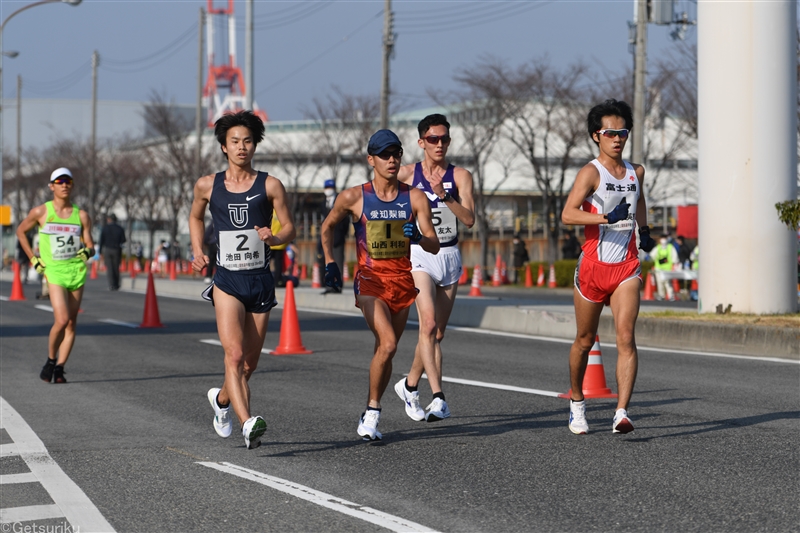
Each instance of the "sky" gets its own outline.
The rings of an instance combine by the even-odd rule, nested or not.
[[[16,98],[16,75],[22,75],[22,98],[91,98],[91,57],[94,50],[99,51],[98,99],[148,102],[155,91],[175,103],[194,104],[197,96],[198,10],[207,6],[207,0],[84,0],[78,7],[58,3],[34,7],[13,17],[3,30],[3,50],[20,52],[16,58],[3,58],[3,97]],[[473,66],[483,57],[493,56],[513,66],[544,56],[557,68],[582,60],[597,69],[620,73],[633,62],[628,45],[628,21],[633,20],[634,0],[546,1],[502,1],[394,0],[396,42],[391,66],[392,110],[420,109],[434,105],[428,92],[451,91],[458,87],[452,78],[457,69]],[[300,120],[315,98],[324,99],[335,85],[349,94],[378,95],[381,84],[383,1],[277,1],[255,0],[255,101],[274,120]],[[649,25],[648,60],[654,61],[674,48],[669,27]],[[234,1],[237,24],[237,62],[244,68],[244,36],[245,0]],[[0,5],[2,20],[33,0],[1,0]],[[680,0],[677,7],[695,12],[693,1]],[[214,8],[225,7],[228,0],[214,0]],[[696,35],[694,26],[687,32],[690,40]]]

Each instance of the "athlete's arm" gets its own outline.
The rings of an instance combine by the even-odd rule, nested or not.
[[[418,244],[426,251],[432,254],[437,254],[440,248],[440,244],[434,227],[432,221],[432,214],[429,201],[424,193],[417,189],[410,189],[411,206],[422,237]]]
[[[30,210],[29,214],[19,224],[16,231],[16,235],[20,242],[21,247],[30,260],[35,255],[27,236],[27,232],[39,225],[39,221],[47,211],[44,203]]]
[[[602,214],[586,212],[581,209],[584,200],[594,192],[599,185],[600,177],[599,171],[591,164],[587,164],[579,171],[562,211],[562,222],[567,225],[595,225],[607,223],[606,217]]]
[[[82,238],[84,245],[84,247],[89,249],[94,253],[94,244],[91,233],[92,227],[91,219],[86,211],[80,209],[79,213],[79,217],[81,221],[82,227]]]
[[[640,229],[647,226],[647,211],[644,182],[645,170],[643,166],[635,164],[633,164],[635,173],[636,173],[639,183],[639,196],[636,209],[636,221]]]
[[[205,212],[213,185],[213,176],[205,176],[198,179],[194,187],[194,197],[190,211],[188,224],[190,232],[190,240],[193,256],[192,267],[195,272],[199,272],[209,264],[209,257],[203,253],[203,238],[205,231],[205,226],[204,222]]]
[[[414,174],[415,164],[409,164],[401,167],[398,173],[398,181],[409,185],[413,182],[413,178]]]
[[[362,199],[362,194],[360,185],[345,190],[338,194],[331,210],[324,220],[321,227],[321,241],[326,264],[334,262],[333,253],[333,239],[334,229],[337,224],[348,215],[355,214],[358,206]]]
[[[272,201],[275,212],[282,227],[277,234],[273,235],[270,228],[263,228],[255,227],[259,234],[262,240],[271,246],[277,246],[288,243],[294,240],[296,235],[296,231],[293,219],[286,202],[286,193],[282,182],[273,176],[268,176],[265,185],[266,190],[269,197]]]
[[[458,191],[459,199],[454,198],[445,203],[451,210],[458,220],[471,229],[475,223],[473,189],[473,177],[469,171],[458,166],[454,170],[454,178]]]

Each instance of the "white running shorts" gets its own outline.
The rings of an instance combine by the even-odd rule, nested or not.
[[[457,246],[441,247],[439,253],[435,255],[427,252],[418,245],[411,245],[411,254],[412,272],[421,271],[429,274],[432,279],[437,286],[445,287],[454,284],[458,282],[462,272],[462,263],[460,251]]]

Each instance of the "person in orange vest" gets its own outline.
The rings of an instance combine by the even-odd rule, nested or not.
[[[638,357],[634,334],[635,324],[639,309],[642,279],[636,241],[636,226],[639,226],[640,247],[648,252],[655,244],[649,231],[644,190],[644,166],[623,161],[622,152],[633,124],[632,111],[626,102],[607,100],[589,110],[587,122],[589,136],[599,148],[599,155],[579,171],[562,213],[562,223],[569,225],[583,225],[586,240],[575,273],[574,301],[577,331],[576,338],[570,350],[571,403],[568,427],[574,434],[586,434],[589,430],[585,415],[585,402],[582,385],[590,351],[595,341],[600,315],[605,305],[610,305],[616,327],[618,352],[617,369],[618,400],[612,423],[613,433],[627,433],[635,430],[627,412],[637,373]]]

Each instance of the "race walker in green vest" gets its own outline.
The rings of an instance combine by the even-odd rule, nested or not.
[[[675,297],[671,282],[662,275],[662,272],[672,271],[675,264],[679,262],[678,254],[674,246],[670,243],[668,234],[662,234],[657,246],[652,250],[651,255],[654,262],[655,277],[657,282],[658,298],[662,300],[665,299],[672,301]]]
[[[86,263],[94,254],[94,245],[91,235],[91,223],[88,214],[71,201],[73,178],[70,169],[62,167],[51,173],[49,187],[53,194],[53,200],[34,207],[18,226],[16,234],[24,251],[31,260],[31,264],[47,279],[54,318],[54,323],[49,334],[48,359],[41,371],[40,378],[46,382],[65,383],[64,366],[68,359],[75,340],[75,325],[80,307],[87,270]],[[38,226],[40,257],[35,256],[25,233]]]

